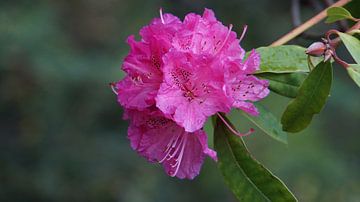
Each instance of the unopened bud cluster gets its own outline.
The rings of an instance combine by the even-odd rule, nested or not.
[[[307,47],[306,54],[317,57],[324,56],[324,61],[328,61],[329,59],[335,55],[335,53],[334,49],[329,42],[329,40],[323,38],[322,41],[323,42],[316,42],[312,43],[308,48]]]

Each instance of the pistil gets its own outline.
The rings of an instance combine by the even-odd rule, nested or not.
[[[243,134],[237,131],[224,119],[220,113],[217,113],[218,116],[228,128],[231,132],[237,136],[241,137],[250,135],[251,134],[255,131],[254,130],[252,127],[247,133]]]

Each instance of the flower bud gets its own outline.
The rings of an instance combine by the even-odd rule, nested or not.
[[[312,43],[308,48],[307,47],[306,54],[313,56],[319,56],[323,55],[326,50],[326,45],[322,42],[316,42]]]
[[[324,62],[325,62],[331,59],[333,55],[334,54],[332,50],[328,49],[330,50],[326,50],[324,56]]]

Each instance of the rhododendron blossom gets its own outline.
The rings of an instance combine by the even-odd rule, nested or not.
[[[252,115],[258,115],[258,111],[252,103],[266,97],[269,93],[267,81],[259,79],[252,75],[259,68],[260,56],[254,49],[245,60],[245,51],[240,47],[240,42],[244,35],[246,28],[239,39],[232,29],[232,25],[227,27],[217,20],[212,10],[206,9],[202,16],[192,13],[186,15],[183,21],[170,14],[163,14],[160,10],[160,18],[155,18],[151,23],[140,30],[141,41],[136,41],[134,36],[130,36],[127,41],[130,47],[130,52],[123,61],[122,69],[127,73],[124,79],[112,85],[114,91],[117,95],[118,101],[125,109],[125,118],[130,120],[128,135],[133,149],[151,162],[157,162],[162,164],[167,174],[181,178],[193,179],[199,172],[205,156],[207,155],[216,160],[216,152],[207,147],[207,136],[203,129],[206,120],[211,116],[217,114],[236,135],[242,135],[234,130],[220,114],[230,112],[232,106]]]

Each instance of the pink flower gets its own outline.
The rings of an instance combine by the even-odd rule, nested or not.
[[[181,179],[185,178],[192,179],[199,174],[202,165],[206,154],[215,160],[216,160],[216,152],[208,148],[207,143],[207,136],[203,130],[199,130],[193,133],[185,132],[184,129],[171,120],[166,118],[160,111],[154,109],[154,111],[148,110],[143,111],[131,110],[127,110],[126,117],[130,119],[130,126],[128,132],[128,138],[130,139],[132,148],[151,162],[157,162],[162,164],[167,174],[171,176],[175,176]]]
[[[141,41],[136,41],[134,36],[128,37],[127,42],[130,47],[130,52],[124,60],[122,67],[126,74],[124,79],[111,86],[117,95],[118,101],[125,109],[125,118],[130,119],[128,134],[132,148],[149,161],[161,163],[168,175],[180,178],[193,179],[199,172],[206,155],[216,160],[216,152],[208,148],[207,141],[207,136],[202,129],[208,117],[217,114],[231,130],[235,134],[239,136],[250,134],[253,130],[245,134],[239,133],[229,125],[219,112],[227,113],[234,107],[242,110],[252,115],[256,115],[259,113],[253,103],[267,96],[269,92],[267,81],[258,79],[252,75],[259,69],[260,55],[253,50],[245,61],[244,58],[245,52],[239,44],[245,33],[246,27],[240,38],[232,30],[232,25],[227,27],[217,20],[212,10],[206,9],[202,16],[191,13],[187,15],[182,23],[177,17],[170,14],[163,14],[160,10],[160,18],[155,18],[150,24],[143,27],[140,31]]]

